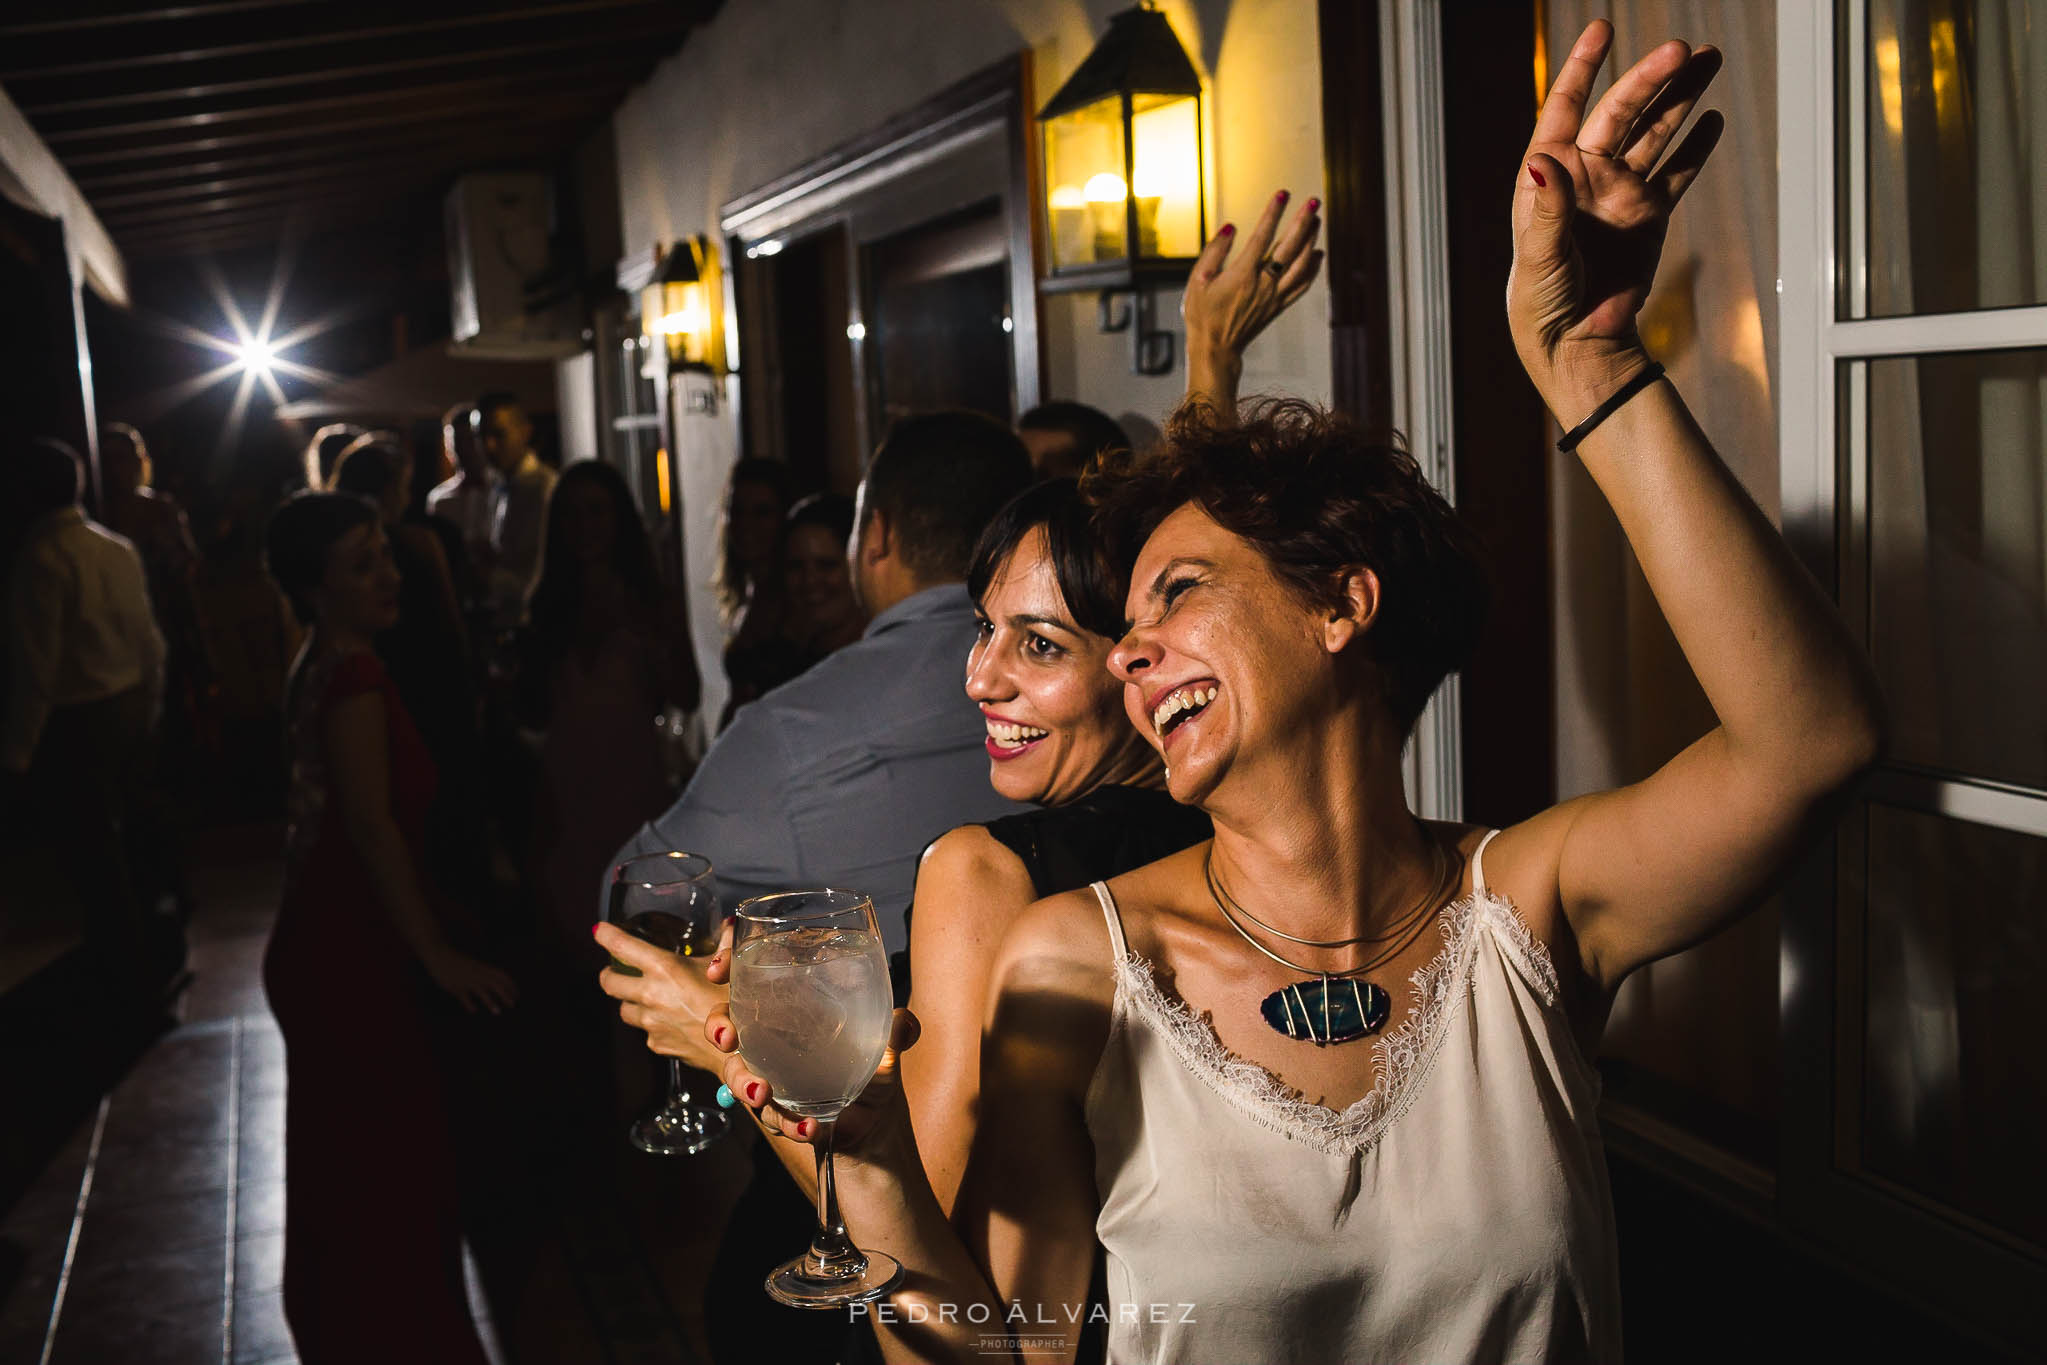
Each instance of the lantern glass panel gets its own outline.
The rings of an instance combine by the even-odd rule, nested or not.
[[[1046,170],[1054,267],[1076,267],[1127,259],[1124,133],[1120,98],[1110,97],[1049,120],[1045,126]]]
[[[1134,186],[1139,230],[1139,255],[1156,258],[1192,257],[1202,250],[1201,167],[1196,96],[1137,95],[1133,99]]]

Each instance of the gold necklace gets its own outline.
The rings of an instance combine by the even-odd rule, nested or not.
[[[1389,933],[1398,940],[1370,960],[1353,968],[1330,972],[1292,962],[1257,941],[1232,912],[1232,908],[1276,935],[1307,946],[1340,947],[1378,941],[1386,935],[1324,941],[1299,938],[1266,925],[1229,899],[1214,874],[1211,848],[1203,864],[1212,901],[1223,918],[1252,948],[1279,965],[1310,975],[1315,979],[1290,983],[1269,994],[1261,1003],[1261,1015],[1270,1027],[1295,1039],[1304,1038],[1320,1046],[1351,1041],[1377,1032],[1390,1017],[1391,997],[1379,984],[1357,980],[1365,973],[1401,955],[1420,935],[1446,902],[1445,888],[1454,889],[1462,858],[1453,863],[1440,843],[1432,839],[1440,869],[1421,901]],[[1332,981],[1347,984],[1348,991],[1332,987]]]

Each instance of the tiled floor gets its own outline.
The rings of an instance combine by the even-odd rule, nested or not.
[[[259,964],[275,889],[275,861],[238,848],[231,839],[215,845],[220,860],[205,870],[204,910],[190,928],[190,982],[173,1005],[174,1025],[144,1051],[0,1226],[6,1242],[26,1250],[27,1260],[0,1309],[0,1360],[76,1365],[286,1362],[296,1358],[281,1312],[283,1044],[262,997]]]
[[[199,913],[189,931],[191,976],[145,1048],[114,1049],[105,1074],[118,1077],[93,1105],[90,1087],[73,1097],[76,1124],[0,1221],[0,1363],[27,1365],[253,1365],[297,1359],[281,1310],[284,1061],[282,1041],[261,992],[260,959],[278,893],[277,833],[254,830],[207,837],[194,861]],[[471,1264],[471,1302],[492,1361],[536,1365],[606,1362],[688,1365],[703,1359],[702,1285],[729,1210],[749,1166],[743,1143],[729,1141],[702,1158],[661,1160],[629,1152],[609,1116],[581,1147],[530,1145],[503,1166],[491,1205],[503,1210]],[[621,1035],[616,1065],[627,1113],[651,1092],[652,1074],[635,1035]],[[530,1081],[520,1086],[523,1116],[560,1104]],[[490,1315],[476,1263],[492,1267]]]

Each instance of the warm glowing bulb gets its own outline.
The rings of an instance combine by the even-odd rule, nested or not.
[[[1108,172],[1104,172],[1091,177],[1085,184],[1083,193],[1086,201],[1092,203],[1121,203],[1128,197],[1126,184],[1120,177]]]
[[[1071,184],[1064,184],[1053,190],[1050,197],[1050,207],[1061,210],[1080,209],[1084,208],[1087,202],[1087,197],[1081,189]]]

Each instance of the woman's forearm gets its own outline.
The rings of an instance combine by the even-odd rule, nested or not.
[[[861,1162],[841,1162],[836,1176],[841,1210],[859,1246],[888,1252],[906,1268],[900,1288],[865,1310],[876,1331],[885,1358],[893,1365],[922,1365],[926,1362],[981,1363],[1013,1359],[1007,1351],[989,1349],[997,1339],[1008,1335],[1006,1315],[983,1272],[941,1208],[912,1145],[909,1154],[883,1166]]]
[[[403,837],[394,821],[385,818],[350,822],[349,835],[364,863],[381,909],[385,912],[410,951],[425,965],[431,966],[448,948],[438,922],[424,896]]]
[[[1733,747],[1745,760],[1780,768],[1786,780],[1831,786],[1868,764],[1880,743],[1881,713],[1871,670],[1831,603],[1794,558],[1785,541],[1715,453],[1671,383],[1657,381],[1631,399],[1587,436],[1577,451],[1620,521],[1660,607]],[[1623,380],[1612,370],[1550,400],[1561,421],[1578,421]]]

